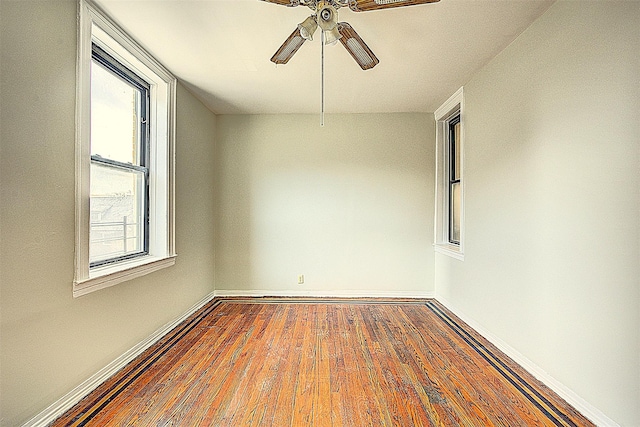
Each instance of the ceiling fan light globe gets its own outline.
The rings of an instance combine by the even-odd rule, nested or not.
[[[317,29],[318,25],[314,17],[315,16],[310,16],[304,21],[298,25],[300,31],[300,35],[305,39],[311,41],[313,40],[313,35]]]
[[[339,32],[337,27],[334,27],[332,30],[324,31],[324,41],[325,45],[335,45],[342,36]]]

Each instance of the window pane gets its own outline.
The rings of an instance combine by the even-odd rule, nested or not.
[[[90,223],[90,262],[93,263],[141,252],[145,250],[144,233],[145,214],[144,201],[145,173],[132,170],[125,170],[92,162],[91,166]]]
[[[460,179],[461,163],[460,136],[460,122],[457,122],[453,127],[452,156],[453,154],[453,167],[452,180],[456,181]]]
[[[139,164],[140,130],[139,125],[140,121],[139,117],[141,101],[141,94],[139,90],[97,62],[92,60],[91,75],[91,154],[118,161],[124,163]]]
[[[461,188],[460,183],[451,183],[450,200],[450,232],[449,241],[452,243],[459,243],[460,241],[461,208]]]

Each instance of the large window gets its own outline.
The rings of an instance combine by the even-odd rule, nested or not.
[[[149,169],[148,165],[149,141],[149,84],[93,43],[91,67],[91,122],[90,227],[90,243],[89,247],[90,267],[94,267],[146,255],[148,254],[149,232]]]
[[[463,136],[463,89],[461,88],[435,112],[437,153],[436,166],[436,201],[435,224],[435,250],[459,259],[463,259],[464,227],[464,188],[463,167],[464,163]]]
[[[76,119],[76,262],[73,294],[78,296],[143,275],[175,263],[173,187],[175,100],[175,78],[98,9],[88,2],[80,0],[80,10],[78,52],[78,81]]]

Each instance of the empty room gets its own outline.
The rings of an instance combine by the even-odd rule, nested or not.
[[[92,425],[331,426],[640,426],[640,0],[0,0],[0,426]]]

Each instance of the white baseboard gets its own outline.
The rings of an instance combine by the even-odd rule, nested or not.
[[[199,301],[180,317],[168,323],[156,331],[146,339],[130,349],[92,376],[28,421],[21,427],[42,427],[46,426],[70,409],[82,399],[106,380],[116,373],[134,359],[194,313],[214,298],[214,293],[210,293]]]
[[[598,426],[605,427],[620,427],[620,425],[608,417],[602,412],[559,381],[554,378],[532,361],[486,329],[473,319],[459,310],[445,299],[435,296],[436,300],[494,345],[501,351],[547,386],[587,418]]]
[[[393,298],[422,299],[433,298],[435,294],[431,292],[405,291],[312,291],[283,291],[261,290],[217,290],[213,293],[217,297],[298,297],[321,298]]]

